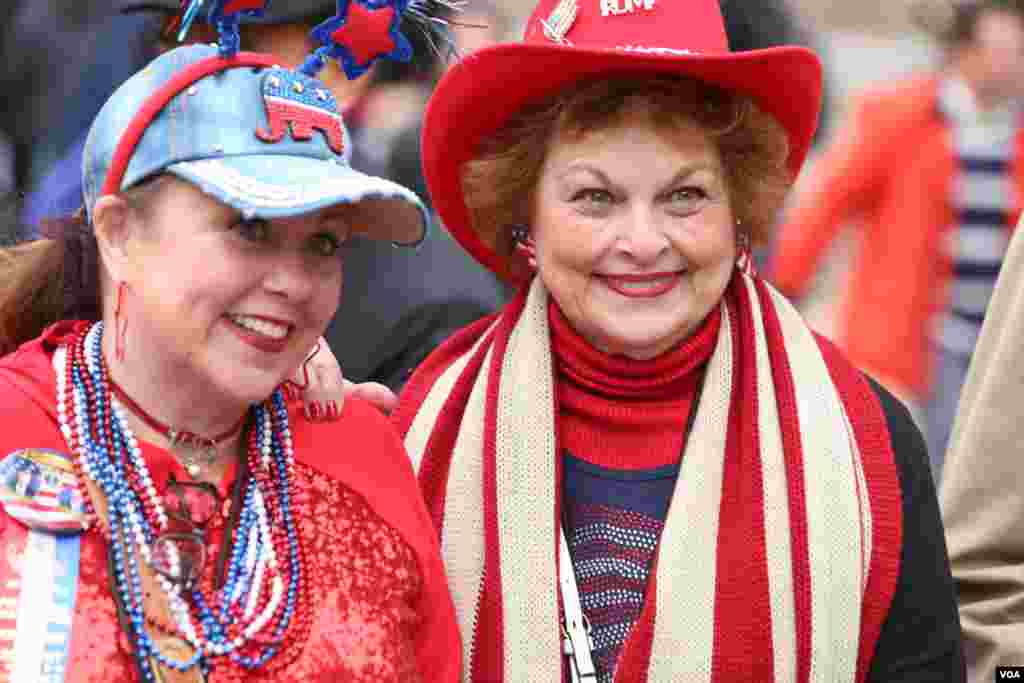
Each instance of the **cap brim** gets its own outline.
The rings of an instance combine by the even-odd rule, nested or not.
[[[427,236],[430,222],[429,213],[415,193],[389,180],[364,174],[331,161],[288,155],[253,155],[198,160],[171,164],[166,170],[200,188],[203,192],[241,212],[244,216],[270,219],[302,215],[336,205],[350,205],[354,211],[353,230],[374,239],[387,240],[402,246],[416,246]]]
[[[548,44],[512,43],[493,46],[471,54],[451,68],[435,89],[424,116],[422,151],[424,174],[435,210],[454,237],[479,262],[509,282],[517,279],[506,261],[472,229],[461,186],[462,165],[476,155],[480,141],[498,130],[513,113],[572,84],[584,80],[642,73],[690,76],[752,98],[763,110],[775,117],[787,132],[790,145],[788,164],[795,177],[805,159],[816,127],[820,104],[822,77],[820,62],[815,54],[804,47],[786,46],[741,52],[703,53],[660,52],[637,49],[591,49]]]

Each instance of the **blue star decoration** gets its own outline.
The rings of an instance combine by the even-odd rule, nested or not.
[[[410,61],[413,51],[411,44],[400,30],[402,14],[410,0],[337,0],[338,13],[313,29],[311,36],[320,46],[299,70],[313,76],[325,65],[327,57],[337,59],[347,77],[352,80],[362,75],[379,59],[384,58],[404,62]]]

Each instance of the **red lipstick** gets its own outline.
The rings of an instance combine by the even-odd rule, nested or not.
[[[287,347],[291,332],[291,325],[287,322],[261,316],[248,316],[246,317],[258,318],[281,325],[288,326],[290,332],[281,338],[274,338],[249,329],[233,321],[230,316],[225,316],[229,329],[243,342],[261,351],[274,354],[283,352]]]
[[[653,298],[663,295],[678,285],[683,275],[683,271],[665,272],[628,275],[605,275],[599,276],[608,288],[623,296],[630,298]]]

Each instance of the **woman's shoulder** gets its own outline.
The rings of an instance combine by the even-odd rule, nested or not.
[[[414,484],[412,469],[397,430],[388,418],[376,407],[360,399],[350,398],[345,400],[340,417],[332,422],[311,422],[301,412],[301,403],[293,404],[290,414],[296,461],[310,466],[366,495],[364,488],[374,489],[385,478],[398,477],[393,485],[398,486],[403,480]]]
[[[895,459],[901,474],[905,474],[909,471],[921,470],[930,472],[924,438],[906,405],[889,391],[870,376],[864,375],[865,380],[878,400],[884,417]]]
[[[56,378],[52,363],[54,351],[63,343],[92,324],[86,321],[61,321],[49,327],[38,337],[24,343],[11,353],[0,356],[0,382],[4,382],[5,389],[10,388],[19,394],[41,402],[52,410],[54,403]],[[0,404],[8,405],[8,395],[6,391],[0,394]]]
[[[0,456],[20,448],[59,448],[65,446],[56,419],[55,375],[51,363],[52,355],[41,338],[24,344],[15,351],[0,358]]]
[[[503,310],[480,319],[457,332],[435,349],[415,371],[405,385],[399,398],[399,405],[392,417],[392,421],[397,427],[400,434],[404,436],[410,427],[415,416],[430,390],[445,372],[455,363],[471,351],[478,341],[489,333]]]
[[[886,388],[856,367],[831,341],[820,335],[816,335],[818,343],[833,380],[839,385],[840,393],[844,398],[848,415],[853,423],[860,428],[861,434],[870,433],[880,429],[886,434],[901,480],[905,480],[908,474],[919,475],[918,470],[930,471],[923,437],[908,408]]]
[[[900,549],[897,582],[870,668],[868,681],[915,680],[963,681],[963,649],[957,611],[956,593],[950,570],[943,524],[924,438],[905,405],[874,379],[864,375],[883,412],[899,481],[900,505]]]
[[[379,408],[360,398],[349,397],[345,399],[340,414],[337,419],[329,421],[312,421],[304,415],[301,401],[297,401],[289,405],[291,427],[294,435],[298,440],[308,436],[310,444],[315,444],[314,451],[321,451],[327,443],[340,439],[355,446],[360,445],[368,445],[383,447],[392,444],[401,447],[396,431],[390,420]]]

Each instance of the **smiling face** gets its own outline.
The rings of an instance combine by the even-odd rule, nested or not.
[[[531,232],[535,241],[538,274],[572,326],[599,350],[640,359],[652,358],[676,346],[693,333],[723,295],[735,262],[735,232],[729,190],[717,147],[704,130],[694,123],[657,127],[642,106],[632,106],[610,126],[571,137],[557,135],[549,148],[536,188]]]
[[[200,386],[245,403],[263,400],[302,362],[326,327],[339,302],[342,279],[341,245],[350,233],[343,207],[294,218],[269,220],[243,220],[238,212],[212,199],[184,181],[168,177],[151,194],[143,216],[133,215],[125,250],[125,279],[130,293],[125,303],[127,324],[126,361],[160,377],[180,377],[180,386]]]

